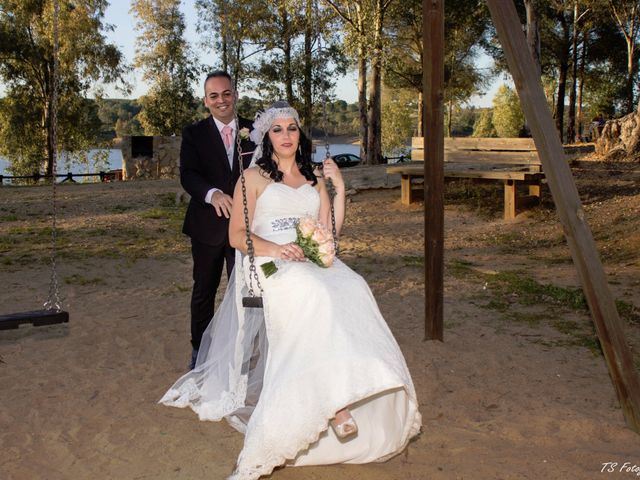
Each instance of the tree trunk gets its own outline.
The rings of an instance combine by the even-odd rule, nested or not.
[[[358,96],[360,127],[360,156],[363,162],[366,162],[368,147],[368,130],[367,107],[367,68],[366,47],[365,40],[361,38],[361,43],[359,47],[358,56],[359,69],[358,72]]]
[[[374,46],[371,61],[371,74],[369,88],[368,124],[369,128],[367,151],[367,164],[372,165],[378,164],[382,162],[381,138],[381,97],[382,55],[382,32],[383,16],[382,12],[378,11],[374,32]]]
[[[53,121],[52,117],[53,107],[53,61],[47,62],[47,66],[43,69],[45,76],[44,83],[45,105],[43,110],[42,127],[46,134],[47,138],[44,156],[44,175],[51,175],[53,172],[53,154],[54,150],[53,133]]]
[[[417,133],[417,137],[422,137],[424,136],[424,132],[423,121],[424,123],[423,114],[423,95],[422,91],[419,92],[418,103],[418,118]]]
[[[640,154],[640,112],[633,112],[623,117],[618,119],[607,121],[596,144],[596,150],[598,154],[605,155],[610,158],[633,160],[635,155]]]
[[[583,31],[582,52],[580,59],[579,72],[578,76],[579,80],[579,84],[577,100],[577,131],[576,140],[580,143],[583,139],[583,130],[584,126],[583,109],[583,94],[585,74],[585,67],[587,51],[587,45],[588,35],[587,31]]]
[[[537,5],[536,0],[524,0],[526,15],[526,19],[527,25],[526,29],[527,37],[527,43],[537,69],[538,74],[541,75],[540,50],[540,44],[539,25],[537,13]]]
[[[626,96],[626,113],[630,113],[634,111],[634,88],[635,80],[634,69],[635,44],[633,39],[627,38],[627,55],[628,59],[627,69]]]
[[[229,66],[228,57],[228,46],[226,38],[226,36],[223,36],[222,43],[222,70],[227,71],[228,71]]]
[[[452,122],[453,104],[453,100],[451,95],[448,101],[447,111],[448,115],[447,122],[447,137],[452,137]]]
[[[576,106],[577,84],[578,48],[578,27],[577,23],[578,19],[578,0],[574,0],[572,42],[572,53],[571,70],[572,80],[571,89],[569,93],[569,106],[567,132],[566,138],[567,142],[574,142],[576,135]]]
[[[307,0],[305,9],[306,21],[304,47],[304,68],[303,91],[303,114],[304,130],[306,135],[310,140],[312,133],[311,128],[313,120],[312,76],[312,53],[313,31],[313,0]]]
[[[559,74],[557,96],[556,106],[554,114],[556,122],[556,128],[559,134],[561,142],[565,140],[563,135],[564,129],[564,113],[567,77],[569,65],[569,27],[563,13],[560,13],[559,20],[562,26],[564,43],[561,50],[560,57],[558,58],[559,64]]]
[[[293,87],[293,79],[291,63],[291,55],[292,47],[291,34],[289,24],[289,19],[286,2],[282,2],[280,6],[280,11],[282,23],[282,32],[284,59],[283,58],[284,63],[283,67],[284,73],[285,94],[287,102],[292,106],[294,102]]]

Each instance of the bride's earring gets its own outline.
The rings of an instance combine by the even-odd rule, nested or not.
[[[356,423],[350,412],[346,407],[336,413],[336,415],[330,422],[331,427],[338,438],[342,440],[358,433],[358,428]]]

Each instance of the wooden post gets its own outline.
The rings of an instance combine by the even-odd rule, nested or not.
[[[517,188],[516,181],[510,179],[504,181],[504,220],[511,220],[515,219],[517,212]]]
[[[444,135],[443,127],[444,65],[444,0],[423,0],[423,90],[424,160],[425,177],[424,188],[425,222],[425,339],[443,341],[443,288],[444,216]]]
[[[404,205],[410,205],[412,202],[412,184],[410,175],[402,174],[401,177],[401,203]]]
[[[587,223],[571,171],[564,157],[563,148],[554,125],[544,94],[539,75],[531,58],[513,0],[487,0],[492,17],[520,98],[523,110],[534,139],[553,198],[583,287],[613,384],[629,427],[640,434],[640,381],[634,367],[633,359],[624,336],[622,324],[602,266],[590,228]]]

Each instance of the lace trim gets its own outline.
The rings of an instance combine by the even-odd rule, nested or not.
[[[189,407],[196,412],[201,420],[205,420],[218,421],[240,408],[244,407],[244,400],[246,397],[246,380],[241,378],[236,384],[232,391],[223,391],[218,399],[213,402],[201,402],[201,397],[200,389],[194,379],[189,379],[182,384],[178,389],[170,389],[159,402],[165,405],[181,408]]]
[[[266,456],[262,464],[241,467],[242,458],[238,458],[238,466],[226,480],[254,480],[264,475],[269,475],[278,466],[285,464],[287,460],[295,458],[299,452],[304,450],[317,441],[319,437],[328,427],[328,422],[334,415],[336,410],[347,404],[355,403],[360,400],[368,398],[382,392],[400,387],[404,390],[410,401],[414,406],[413,418],[407,424],[403,436],[403,440],[400,449],[375,460],[379,462],[385,461],[403,451],[411,438],[419,433],[421,428],[421,416],[415,403],[412,399],[406,385],[394,385],[394,386],[372,389],[354,396],[340,405],[332,405],[322,411],[321,418],[313,428],[309,429],[309,433],[296,441],[292,442],[290,446],[285,448],[282,452]]]

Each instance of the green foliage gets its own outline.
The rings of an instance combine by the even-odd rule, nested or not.
[[[473,134],[475,122],[479,116],[479,110],[472,106],[471,107],[463,108],[456,106],[451,110],[451,136],[456,137],[465,137],[470,136]]]
[[[10,171],[15,174],[40,172],[51,173],[53,154],[51,138],[53,126],[52,105],[54,52],[53,39],[53,4],[52,0],[21,2],[0,0],[0,80],[5,85],[6,97],[0,104],[0,155],[7,157],[11,163]],[[116,46],[106,42],[104,32],[109,27],[103,24],[104,12],[108,4],[104,1],[89,2],[81,8],[59,8],[59,60],[56,75],[58,82],[58,149],[73,153],[99,145],[100,123],[94,103],[84,98],[97,81],[110,82],[121,79],[124,72],[120,53]]]
[[[410,150],[411,138],[414,134],[414,130],[417,123],[416,115],[417,109],[415,94],[411,90],[391,89],[387,88],[383,89],[382,104],[382,144],[383,154],[387,156],[394,156],[405,154]]]
[[[179,135],[184,127],[194,122],[197,117],[197,102],[188,83],[184,83],[184,79],[175,79],[165,76],[156,81],[155,85],[150,90],[148,94],[139,99],[142,109],[137,118],[144,130],[144,135],[160,135],[169,136],[174,134]]]
[[[493,110],[492,121],[498,137],[519,137],[524,127],[524,115],[521,109],[519,99],[517,93],[508,86],[503,84],[498,90],[493,100]]]
[[[493,117],[493,113],[491,109],[482,109],[476,119],[473,128],[473,132],[472,136],[481,138],[484,137],[496,137],[497,133],[495,128],[492,122]]]
[[[98,107],[98,115],[102,123],[101,131],[104,138],[110,139],[114,137],[121,137],[125,135],[143,135],[143,129],[136,117],[142,108],[137,100],[121,99],[111,99],[97,98],[96,100]]]
[[[136,47],[135,66],[143,68],[143,78],[152,84],[148,94],[140,99],[142,110],[138,117],[146,135],[165,135],[180,134],[183,127],[194,121],[197,116],[197,102],[190,85],[196,79],[198,68],[194,55],[184,37],[185,27],[184,15],[179,10],[180,0],[134,0],[131,9],[138,19],[136,29],[139,33],[136,39]]]

